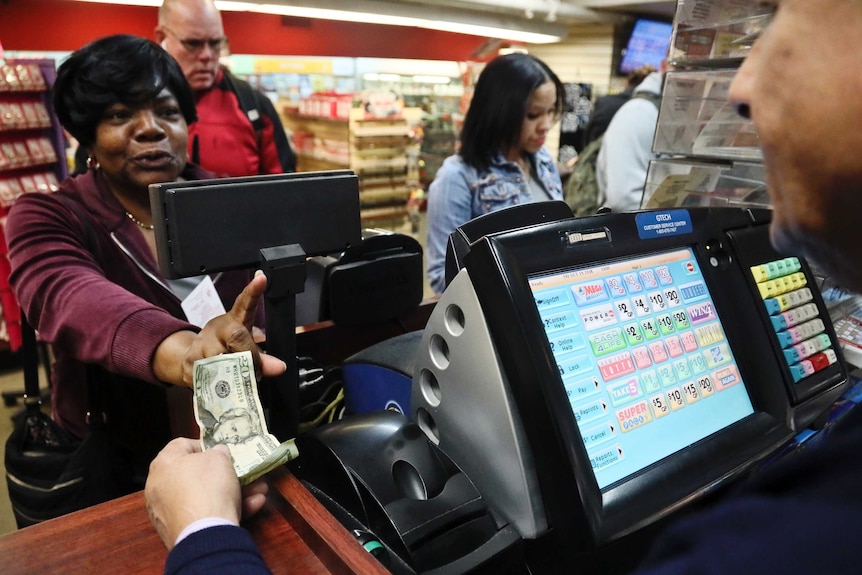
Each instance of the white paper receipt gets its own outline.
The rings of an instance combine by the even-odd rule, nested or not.
[[[203,280],[192,291],[182,302],[182,307],[189,322],[201,328],[211,319],[226,312],[212,281],[209,276],[204,276]]]

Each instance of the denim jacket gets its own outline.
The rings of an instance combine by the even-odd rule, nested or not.
[[[426,248],[427,260],[427,274],[431,287],[435,293],[441,293],[445,287],[445,256],[448,237],[457,227],[478,216],[514,205],[536,201],[520,167],[497,153],[488,170],[479,170],[466,164],[459,154],[447,157],[429,188],[427,217],[428,231]],[[562,199],[562,184],[554,159],[544,147],[533,158],[538,178],[553,199]]]

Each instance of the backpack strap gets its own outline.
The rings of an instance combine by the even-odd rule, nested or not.
[[[651,92],[645,91],[641,91],[639,92],[635,92],[629,99],[642,99],[647,100],[651,102],[659,109],[661,108],[662,94],[656,94]]]
[[[284,172],[292,172],[296,170],[296,157],[287,136],[281,126],[281,122],[273,105],[266,95],[252,87],[249,83],[231,74],[226,68],[223,74],[223,80],[226,88],[236,95],[240,107],[251,123],[254,131],[258,152],[262,157],[265,146],[263,139],[263,135],[265,124],[263,119],[266,115],[277,128],[273,132],[272,136],[279,163]],[[196,139],[193,143],[193,154],[199,155]],[[200,163],[198,157],[196,162],[193,158],[194,163]],[[264,169],[261,163],[260,170]],[[264,170],[258,173],[266,173]]]
[[[235,94],[238,100],[240,107],[251,123],[258,137],[264,128],[264,124],[258,100],[258,92],[252,88],[249,83],[232,75],[228,70],[224,70],[223,77],[228,90]]]

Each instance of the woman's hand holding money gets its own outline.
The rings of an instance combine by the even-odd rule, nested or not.
[[[256,378],[278,376],[286,370],[285,362],[261,352],[252,335],[252,325],[258,306],[266,288],[266,277],[260,270],[237,298],[232,308],[228,312],[209,321],[199,333],[188,331],[181,331],[170,335],[159,345],[153,359],[153,371],[158,379],[165,382],[189,387],[193,385],[193,365],[196,360],[214,356],[223,353],[227,353],[250,350],[254,359]]]

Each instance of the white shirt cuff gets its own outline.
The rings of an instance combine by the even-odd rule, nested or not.
[[[219,517],[209,517],[194,521],[182,530],[176,539],[175,546],[179,544],[183,539],[196,532],[210,527],[226,525],[236,525],[236,524],[226,519]]]

